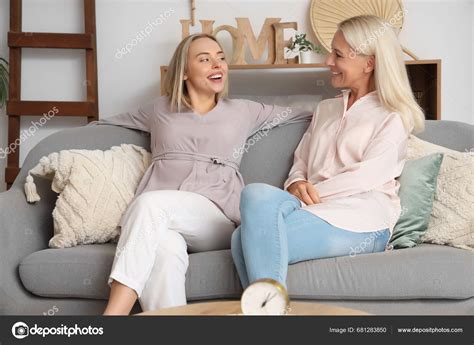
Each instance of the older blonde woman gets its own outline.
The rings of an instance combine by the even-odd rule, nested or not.
[[[260,130],[290,121],[309,119],[312,114],[295,109],[267,105],[246,100],[232,100],[226,98],[228,68],[222,47],[213,36],[202,34],[186,37],[178,46],[171,60],[165,83],[166,96],[160,97],[135,111],[125,113],[100,121],[99,124],[112,124],[150,132],[153,161],[140,183],[135,196],[121,220],[121,233],[111,273],[108,281],[111,287],[109,301],[104,314],[128,314],[138,298],[144,311],[186,304],[185,285],[185,275],[188,265],[188,251],[195,252],[230,248],[231,235],[240,220],[238,207],[241,191],[244,185],[239,169],[241,157],[234,154],[241,152],[247,138]]]
[[[340,98],[330,99],[320,102],[309,127],[302,139],[294,155],[294,163],[283,190],[264,184],[251,184],[244,189],[241,198],[241,226],[235,231],[232,241],[232,253],[243,287],[261,278],[271,278],[286,286],[287,265],[306,260],[384,251],[400,213],[400,201],[397,195],[399,185],[395,178],[400,175],[404,164],[409,133],[413,130],[423,130],[424,116],[413,96],[402,57],[403,53],[394,31],[386,21],[374,16],[359,16],[341,22],[332,42],[332,51],[326,61],[332,73],[331,83],[334,87],[346,89]]]

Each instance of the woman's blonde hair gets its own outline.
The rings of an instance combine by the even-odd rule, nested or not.
[[[350,18],[340,23],[338,26],[346,40],[353,50],[352,54],[371,56],[375,56],[375,68],[374,73],[375,85],[380,101],[386,108],[399,114],[408,132],[414,131],[419,132],[424,131],[424,121],[425,119],[423,111],[416,101],[412,92],[403,58],[403,52],[394,28],[390,23],[376,16],[370,15],[363,15]]]
[[[191,101],[184,78],[188,62],[188,54],[191,43],[196,40],[202,38],[208,38],[216,42],[220,46],[223,51],[222,46],[214,36],[203,33],[191,35],[183,39],[177,47],[169,64],[164,83],[164,90],[169,99],[171,111],[175,111],[180,112],[183,105],[189,108],[192,108]],[[216,95],[216,101],[227,96],[228,89],[228,83],[226,79],[224,90]]]

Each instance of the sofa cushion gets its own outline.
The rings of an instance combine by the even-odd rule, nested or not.
[[[474,187],[473,183],[474,173],[474,155],[470,152],[458,152],[422,140],[414,136],[411,136],[408,144],[407,159],[414,159],[435,153],[442,153],[444,157],[438,174],[436,191],[431,214],[428,225],[428,229],[421,239],[424,242],[442,245],[448,245],[460,248],[474,251],[474,239],[472,210],[474,209]]]
[[[120,232],[117,227],[124,212],[134,196],[138,185],[149,165],[151,160],[151,154],[141,147],[130,144],[122,144],[118,146],[114,146],[107,150],[84,150],[78,149],[55,152],[41,158],[37,166],[30,170],[30,174],[52,179],[52,190],[59,194],[52,215],[54,222],[54,235],[49,242],[49,248],[64,248],[71,247],[81,244],[106,243],[119,237]],[[37,199],[28,199],[28,203],[39,201],[39,194]],[[30,184],[34,187],[33,178],[29,175],[26,180],[31,179]]]
[[[473,252],[450,247],[428,244],[423,244],[417,247],[369,254],[306,261],[290,266],[288,274],[288,288],[292,298],[305,299],[330,299],[377,300],[430,298],[435,299],[466,299],[474,296],[473,264],[474,256]],[[27,290],[36,295],[46,297],[107,299],[109,292],[107,280],[111,267],[116,246],[109,243],[81,246],[63,249],[46,249],[27,256],[20,264],[19,271],[21,280]],[[189,301],[196,300],[227,298],[239,298],[242,290],[229,250],[191,254],[186,280],[186,291]]]
[[[436,189],[437,179],[443,155],[439,153],[435,153],[421,158],[407,161],[404,167],[401,175],[398,179],[400,186],[398,193],[401,205],[401,214],[394,228],[390,243],[396,248],[406,248],[413,247],[422,242],[420,239],[427,229],[433,205],[433,200]]]

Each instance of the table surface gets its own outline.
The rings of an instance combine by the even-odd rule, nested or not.
[[[207,302],[190,304],[178,307],[161,309],[154,311],[150,311],[137,314],[135,315],[237,315],[241,314],[240,301],[220,301],[216,302]],[[293,301],[290,304],[290,310],[289,315],[319,315],[323,316],[328,315],[371,315],[368,313],[353,309],[309,302]]]

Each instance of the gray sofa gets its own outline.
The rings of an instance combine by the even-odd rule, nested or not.
[[[33,206],[26,203],[23,187],[27,170],[32,168],[42,156],[63,149],[79,148],[88,149],[104,149],[123,143],[132,143],[149,148],[149,137],[141,132],[114,126],[101,125],[64,130],[47,137],[30,152],[11,190],[0,194],[0,314],[37,314],[41,315],[100,314],[104,309],[109,290],[106,283],[113,259],[115,244],[88,245],[67,249],[48,249],[47,244],[53,233],[52,211],[57,196],[51,190],[49,181],[35,179],[42,200]],[[474,314],[473,252],[440,245],[423,244],[414,248],[350,257],[331,258],[302,262],[289,267],[288,286],[292,298],[355,308],[376,314]],[[267,137],[252,147],[243,160],[241,169],[246,183],[261,182],[282,186],[292,162],[292,154],[308,123],[298,123],[272,130]],[[217,299],[238,299],[242,291],[229,250],[190,254],[190,266],[187,274],[186,289],[189,302]],[[460,151],[474,147],[473,126],[456,122],[440,121],[429,121],[421,138]],[[137,302],[133,311],[141,310]]]

